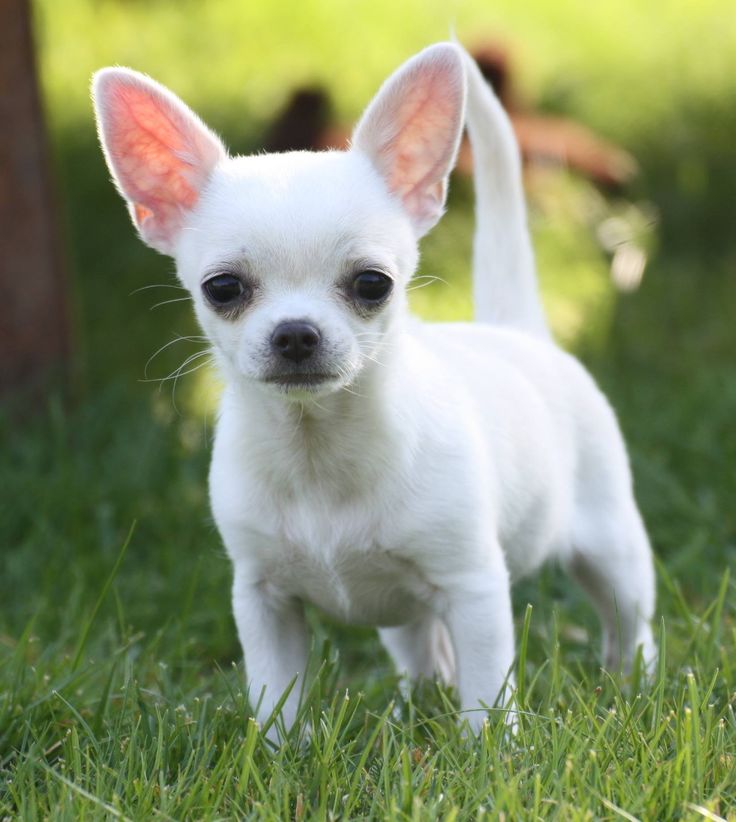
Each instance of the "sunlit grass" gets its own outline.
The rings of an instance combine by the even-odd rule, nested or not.
[[[648,683],[637,672],[626,682],[599,670],[579,621],[590,613],[569,590],[553,608],[549,589],[519,623],[519,720],[517,736],[509,737],[501,715],[493,714],[479,739],[466,737],[451,694],[427,682],[404,699],[375,638],[363,630],[350,635],[311,615],[316,635],[312,658],[314,672],[297,725],[283,746],[275,751],[252,722],[240,672],[226,660],[236,650],[231,641],[220,666],[211,664],[213,620],[221,622],[228,607],[209,594],[212,564],[201,547],[190,558],[191,580],[179,561],[166,583],[182,592],[176,597],[164,592],[159,614],[142,615],[138,604],[146,592],[121,583],[141,565],[146,536],[133,528],[101,567],[97,583],[88,584],[88,597],[64,596],[58,604],[71,611],[53,632],[32,621],[15,636],[0,636],[0,775],[0,812],[11,818],[228,818],[483,819],[547,819],[622,816],[628,819],[734,819],[736,730],[733,709],[736,642],[732,580],[724,573],[698,613],[687,607],[680,586],[664,574],[660,607],[667,616],[658,633],[662,654],[656,676]],[[560,577],[548,574],[545,587],[554,591]],[[202,621],[204,602],[213,610]],[[176,548],[159,546],[171,557]]]
[[[355,118],[387,72],[414,51],[455,31],[462,40],[471,44],[488,37],[509,44],[523,91],[579,110],[586,119],[620,137],[639,124],[648,129],[693,91],[717,97],[734,86],[736,25],[730,0],[670,1],[653,5],[627,0],[603,0],[599,2],[531,0],[522,4],[507,0],[411,0],[398,4],[383,0],[313,0],[309,2],[243,3],[221,0],[204,3],[181,2],[123,3],[112,0],[35,0],[45,82],[54,116],[67,123],[78,123],[87,106],[87,82],[92,71],[107,64],[129,65],[168,83],[192,105],[202,105],[222,122],[237,122],[248,114],[266,117],[296,82],[320,81],[333,90],[341,117]]]
[[[320,82],[335,99],[335,119],[349,126],[388,73],[409,54],[454,29],[468,46],[485,40],[506,43],[522,106],[537,104],[588,123],[635,152],[643,168],[640,180],[621,194],[622,204],[651,201],[669,245],[696,248],[715,224],[724,238],[736,173],[729,159],[736,115],[727,101],[736,95],[736,25],[728,0],[697,3],[669,2],[653,7],[633,1],[511,3],[415,1],[399,4],[314,0],[308,3],[165,2],[142,3],[113,0],[35,1],[42,78],[60,175],[76,289],[85,376],[93,381],[110,372],[140,377],[147,357],[169,339],[160,332],[192,333],[194,328],[187,308],[160,310],[155,323],[142,322],[141,310],[158,301],[149,293],[130,299],[127,294],[144,285],[170,281],[171,266],[133,240],[123,205],[109,184],[101,153],[97,151],[87,86],[92,72],[105,64],[124,64],[148,72],[171,87],[217,128],[235,151],[259,150],[268,124],[295,86]],[[594,338],[604,342],[618,296],[609,281],[610,257],[595,236],[601,222],[618,208],[581,181],[571,182],[564,173],[550,173],[531,188],[532,221],[543,291],[553,325],[563,343],[576,349]],[[412,293],[412,306],[428,319],[460,319],[470,317],[469,276],[471,208],[468,194],[451,203],[450,213],[424,244],[421,272],[445,280]],[[104,344],[104,333],[123,334],[134,316],[138,327],[129,351]],[[154,376],[165,376],[178,365],[174,349],[154,364]],[[649,265],[645,277],[666,277],[666,266]],[[681,207],[688,197],[697,208]],[[111,298],[97,299],[101,288]]]

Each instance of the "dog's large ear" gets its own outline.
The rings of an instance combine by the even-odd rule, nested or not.
[[[401,66],[383,85],[361,118],[353,137],[353,147],[367,154],[393,194],[399,197],[414,226],[417,236],[425,234],[442,216],[445,201],[448,176],[455,162],[463,124],[466,88],[463,56],[459,48],[452,43],[439,43],[424,50]]]
[[[146,76],[128,69],[106,68],[94,74],[92,90],[100,140],[108,165],[118,189],[128,203],[131,216],[144,242],[162,253],[172,254],[186,215],[195,205],[216,164],[227,155],[221,141],[172,93]]]

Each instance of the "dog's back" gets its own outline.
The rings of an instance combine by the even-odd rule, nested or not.
[[[633,495],[631,475],[623,437],[609,403],[580,363],[554,345],[540,301],[522,184],[520,155],[508,117],[474,61],[466,55],[468,90],[466,121],[473,152],[476,196],[476,226],[473,254],[473,284],[476,325],[428,326],[423,331],[435,351],[450,351],[450,369],[463,380],[481,418],[487,419],[489,441],[495,444],[494,460],[499,492],[511,502],[499,502],[499,529],[510,569],[514,574],[525,573],[549,554],[560,556],[596,603],[604,625],[603,652],[607,666],[629,665],[638,644],[649,665],[657,654],[649,624],[654,606],[654,579],[648,539]],[[534,510],[536,487],[545,501]]]

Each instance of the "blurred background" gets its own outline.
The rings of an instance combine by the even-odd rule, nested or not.
[[[732,0],[675,0],[653,4],[630,0],[456,0],[253,2],[234,0],[35,0],[29,8],[32,31],[49,165],[43,190],[44,235],[24,240],[30,256],[8,251],[18,231],[0,226],[0,283],[6,310],[26,299],[20,323],[30,344],[54,330],[56,345],[40,359],[57,367],[29,382],[27,369],[5,367],[0,420],[0,535],[4,553],[0,587],[0,639],[10,643],[31,621],[41,635],[75,634],[81,616],[92,606],[134,520],[137,526],[115,584],[111,632],[154,629],[172,619],[186,625],[184,657],[191,659],[193,643],[207,659],[239,656],[228,604],[229,570],[207,509],[206,472],[218,386],[205,357],[194,319],[169,262],[138,241],[97,146],[88,89],[91,72],[105,65],[126,65],[149,74],[176,92],[216,130],[233,152],[339,143],[387,74],[414,52],[454,31],[465,45],[478,53],[512,115],[525,156],[530,217],[546,305],[559,341],[586,362],[618,410],[631,450],[639,498],[660,560],[664,611],[675,612],[681,596],[695,608],[709,597],[724,567],[736,557],[736,231],[733,205],[736,188],[736,20]],[[447,217],[425,241],[413,307],[429,320],[470,318],[469,271],[473,199],[468,155],[453,179]],[[553,570],[517,591],[517,602],[534,601],[545,614],[561,601],[575,619],[591,621],[587,607]],[[22,87],[6,56],[19,42],[6,26],[5,103]],[[16,214],[8,169],[0,166],[4,214]],[[42,265],[49,286],[35,297]],[[44,244],[50,253],[29,266]]]

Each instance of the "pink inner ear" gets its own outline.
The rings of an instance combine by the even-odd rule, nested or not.
[[[365,113],[356,130],[354,145],[367,154],[383,177],[389,190],[400,198],[419,235],[425,233],[441,216],[445,198],[447,180],[457,149],[463,117],[465,94],[462,59],[456,48],[448,44],[439,44],[425,50],[402,66],[384,85]]]
[[[166,204],[176,204],[185,208],[192,208],[198,199],[198,192],[187,180],[187,175],[194,176],[191,140],[187,140],[179,114],[166,106],[167,101],[154,98],[147,90],[121,83],[111,88],[107,106],[109,137],[108,146],[122,189],[133,203],[148,206],[145,211],[154,211]]]
[[[102,141],[110,167],[121,191],[130,204],[131,212],[144,240],[164,253],[171,253],[185,214],[193,208],[216,163],[226,155],[220,142],[179,99],[141,74],[122,69],[109,69],[100,73],[95,82],[95,94]]]
[[[141,224],[149,217],[153,216],[153,212],[149,209],[137,203],[133,203],[134,218],[138,224]]]
[[[398,134],[383,147],[382,153],[389,156],[388,181],[390,189],[401,196],[406,196],[416,189],[430,188],[435,190],[425,192],[431,195],[442,189],[441,180],[447,172],[447,166],[451,162],[454,145],[454,128],[458,115],[458,104],[456,90],[447,74],[435,66],[431,66],[416,79],[416,85],[399,102],[395,115]]]

